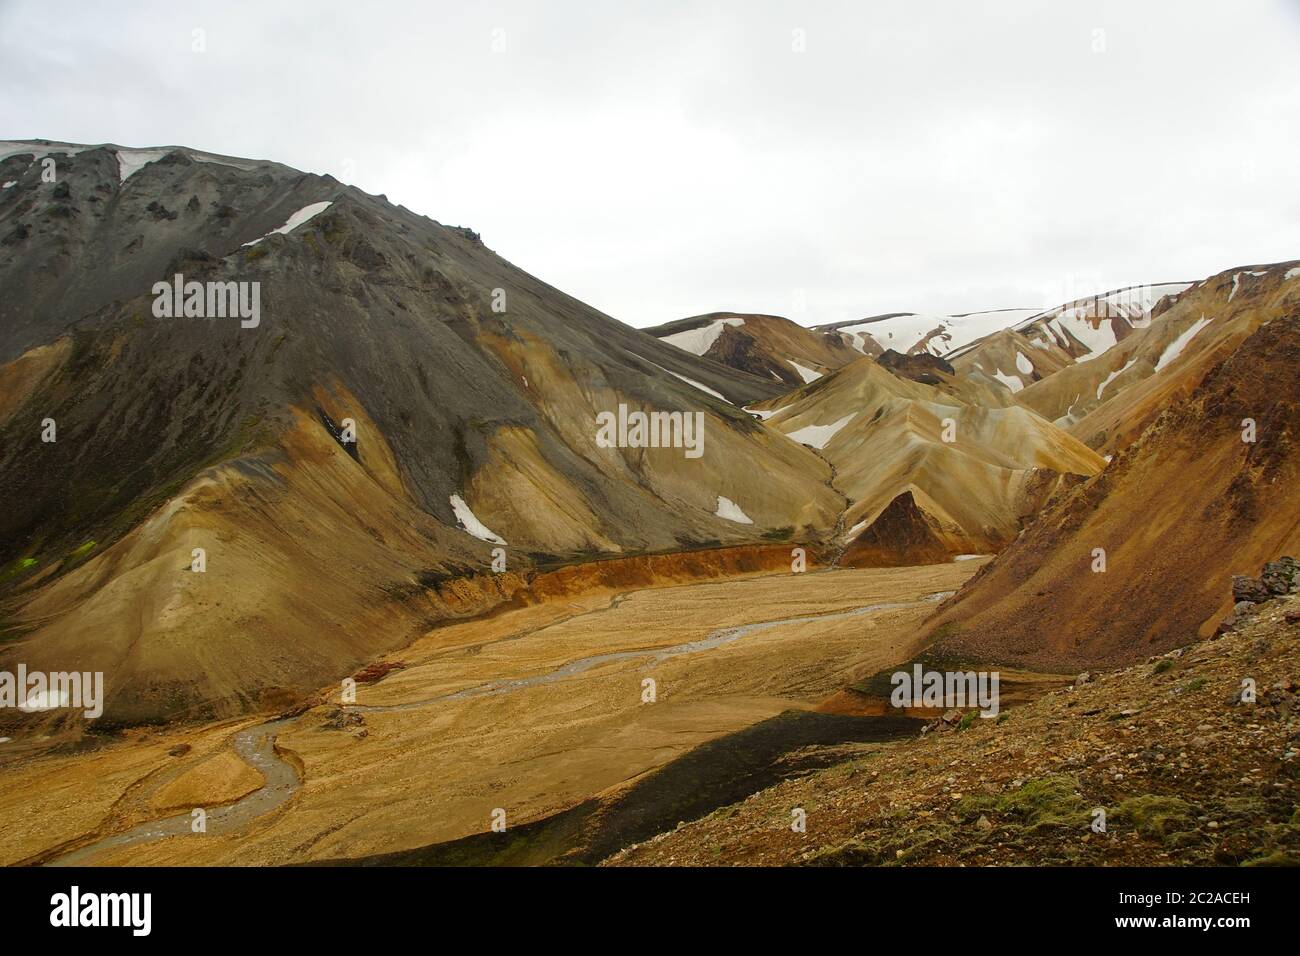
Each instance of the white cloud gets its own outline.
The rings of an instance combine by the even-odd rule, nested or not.
[[[637,7],[592,3],[419,4],[158,2],[79,10],[76,18],[55,18],[36,0],[12,0],[0,8],[0,56],[6,64],[6,136],[150,146],[179,143],[333,174],[446,223],[469,225],[516,264],[624,321],[644,325],[714,310],[778,312],[808,324],[889,311],[955,312],[1048,304],[1054,289],[1196,278],[1232,266],[1295,257],[1291,225],[1300,213],[1300,126],[1277,120],[1300,111],[1300,13],[1289,4],[1238,4],[1221,32],[1222,7],[1208,0],[1100,6],[1033,3],[748,3]],[[791,29],[806,29],[807,53],[791,53]],[[195,28],[205,29],[206,53],[190,50]],[[494,29],[504,29],[506,52],[491,52]],[[1092,52],[1095,29],[1105,30],[1106,52]]]

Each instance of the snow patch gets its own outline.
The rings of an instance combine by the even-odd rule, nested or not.
[[[1103,392],[1107,385],[1108,385],[1119,376],[1129,369],[1135,363],[1136,359],[1130,359],[1121,369],[1111,372],[1102,383],[1100,383],[1097,389],[1096,396],[1100,401]]]
[[[1284,280],[1289,280],[1293,278],[1300,277],[1300,267],[1294,267],[1286,272],[1284,276]]]
[[[1194,323],[1168,345],[1156,363],[1155,368],[1157,372],[1178,358],[1193,338],[1213,320],[1203,317]]]
[[[1227,301],[1230,303],[1237,292],[1238,291],[1240,278],[1241,273],[1236,273],[1233,277],[1233,282],[1231,291]]]
[[[924,350],[935,356],[945,355],[987,336],[1039,314],[1039,310],[1027,309],[1009,309],[987,312],[978,312],[961,315],[907,314],[841,327],[839,331],[849,336],[852,347],[866,354],[865,339],[870,338],[883,349],[893,348],[905,354],[926,339]],[[926,340],[929,333],[939,332]]]
[[[259,238],[244,244],[244,246],[252,246],[273,235],[280,234],[287,234],[312,219],[332,205],[334,201],[323,201],[306,206],[296,212],[281,226]]]
[[[804,366],[792,360],[787,361],[798,373],[803,379],[806,384],[816,380],[822,377],[822,373]]]
[[[1188,283],[1165,283],[1156,285],[1128,287],[1099,296],[1077,299],[1058,308],[1037,314],[1015,329],[1028,334],[1032,326],[1039,326],[1060,346],[1067,347],[1071,340],[1083,345],[1089,351],[1075,359],[1079,363],[1095,359],[1117,343],[1110,317],[1124,318],[1132,328],[1144,328],[1151,324],[1151,311],[1162,298],[1181,294],[1192,286]],[[1041,348],[1048,348],[1047,342],[1035,336],[1033,343]]]
[[[74,156],[81,152],[95,147],[75,147],[68,144],[43,144],[26,141],[0,141],[0,161],[14,155],[31,154],[38,160],[52,153]]]
[[[1034,367],[1031,361],[1022,352],[1016,352],[1016,366],[1017,370],[1026,375],[1033,375]]]
[[[1082,363],[1096,358],[1115,345],[1117,341],[1110,318],[1094,319],[1087,318],[1083,309],[1071,309],[1049,324],[1064,342],[1072,338],[1088,349],[1087,353],[1076,358],[1076,363]],[[1098,322],[1095,327],[1093,321]]]
[[[505,546],[507,542],[490,530],[477,518],[461,496],[453,494],[449,500],[455,516],[467,533],[483,541]]]
[[[263,164],[256,162],[243,162],[220,156],[186,150],[185,152],[188,157],[196,161],[211,164],[221,165],[248,171],[256,169]]]
[[[0,188],[7,189],[11,188],[17,184],[17,180],[5,182]]]
[[[19,710],[23,712],[37,712],[70,706],[70,693],[68,689],[61,689],[56,695],[54,691],[49,689],[41,691],[32,691],[23,703],[19,705]]]
[[[719,319],[698,328],[687,330],[662,337],[661,341],[668,343],[699,356],[703,356],[716,341],[726,326],[744,326],[744,319],[733,318],[731,319]]]
[[[1023,389],[1025,384],[1017,377],[1005,374],[1000,371],[995,370],[991,375],[1014,393]]]
[[[787,434],[789,438],[797,442],[819,449],[823,449],[836,433],[848,424],[850,420],[858,413],[854,412],[829,425],[816,425],[803,427]]]
[[[777,413],[777,410],[753,409],[749,407],[743,407],[743,410],[756,417],[761,421],[765,421]]]
[[[953,562],[972,560],[991,556],[990,555],[980,554],[961,554],[953,557]]]
[[[723,401],[728,401],[725,396],[711,388],[698,382],[656,364],[650,361],[650,364],[688,384]]]
[[[116,152],[119,168],[119,181],[124,182],[132,175],[148,164],[159,160],[173,151],[166,149],[123,149]]]
[[[753,524],[753,522],[736,503],[723,496],[718,496],[715,515],[729,521],[745,524]]]

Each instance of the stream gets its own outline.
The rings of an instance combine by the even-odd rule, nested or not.
[[[840,620],[888,610],[901,609],[941,601],[956,592],[937,592],[913,602],[880,603],[827,614],[804,615],[717,629],[702,639],[663,648],[651,648],[601,654],[578,659],[539,675],[490,683],[424,699],[395,705],[347,705],[344,710],[377,713],[417,709],[441,702],[508,693],[519,689],[558,682],[607,663],[648,657],[647,667],[683,655],[715,649],[755,633],[789,625]],[[283,805],[302,786],[296,770],[274,750],[275,739],[280,730],[298,718],[275,719],[237,732],[231,742],[237,754],[261,773],[267,782],[260,788],[233,803],[207,811],[206,836],[237,831]],[[85,865],[91,857],[112,849],[152,842],[164,837],[191,834],[192,813],[186,812],[141,824],[78,848],[45,864],[51,866]]]

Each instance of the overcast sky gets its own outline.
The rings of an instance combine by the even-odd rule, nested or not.
[[[638,327],[714,310],[775,312],[809,325],[891,311],[956,311],[1039,306],[1118,285],[1199,278],[1232,266],[1300,257],[1300,0],[972,2],[724,3],[542,2],[497,3],[269,2],[50,3],[0,0],[0,136],[143,146],[179,144],[331,174],[444,223],[472,226],[489,246],[530,273]]]

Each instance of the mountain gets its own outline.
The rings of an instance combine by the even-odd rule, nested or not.
[[[810,330],[780,316],[723,312],[691,317],[644,330],[658,338],[693,354],[711,359],[729,367],[795,387],[811,381],[856,359],[860,355],[839,336]]]
[[[1056,344],[1033,339],[1015,329],[1004,329],[987,336],[946,356],[960,376],[997,380],[1014,394],[1075,363],[1073,357]]]
[[[1152,421],[1098,474],[1058,493],[1032,524],[937,613],[929,628],[940,644],[936,651],[1060,671],[1129,663],[1209,635],[1232,607],[1231,577],[1254,574],[1262,564],[1300,548],[1300,499],[1295,490],[1300,479],[1300,303],[1291,299],[1281,312],[1262,322],[1183,395],[1164,391],[1159,383],[1186,379],[1174,363],[1144,381],[1149,399],[1164,392],[1167,399]],[[1272,268],[1259,278],[1261,300],[1251,307],[1254,321],[1266,318],[1256,311],[1263,302],[1279,303],[1272,284],[1287,273]],[[1197,287],[1204,296],[1220,294],[1217,277]],[[1184,306],[1198,310],[1202,302],[1192,297]]]
[[[1067,369],[1057,378],[1025,390],[1018,397],[1022,403],[1057,421],[1086,443],[1107,455],[1127,446],[1167,406],[1188,396],[1215,365],[1227,359],[1260,325],[1300,305],[1300,269],[1292,262],[1224,271],[1195,284],[1177,298],[1146,327],[1137,330],[1096,360]]]
[[[1127,287],[1073,301],[1033,315],[1023,321],[947,352],[946,356],[962,374],[977,374],[995,377],[1015,393],[1069,366],[1091,362],[1139,329],[1148,327],[1191,283],[1167,283],[1155,285]]]
[[[1076,361],[1085,362],[1097,357],[1132,333],[1136,329],[1146,327],[1176,300],[1193,283],[1176,282],[1127,287],[1078,299],[1041,313],[1015,326],[1015,330],[1037,343],[1054,345],[1070,354]]]
[[[863,354],[877,355],[889,348],[902,353],[926,352],[932,355],[946,355],[961,347],[1037,314],[1037,309],[1005,309],[956,315],[941,315],[917,313],[892,313],[861,319],[815,326],[814,330],[841,337],[845,343]]]
[[[863,358],[787,396],[750,406],[767,427],[815,450],[834,467],[833,487],[847,498],[842,523],[843,564],[913,564],[997,550],[1017,536],[1022,519],[1068,475],[1092,476],[1104,466],[1101,457],[1033,412],[1014,403],[1004,387],[959,378],[945,361],[923,354],[903,355],[890,351],[878,359]]]
[[[445,226],[325,176],[178,147],[135,149],[29,141],[0,146],[0,497],[0,575],[7,635],[0,664],[21,658],[30,668],[102,670],[108,674],[107,723],[239,713],[326,684],[438,620],[487,609],[514,594],[516,572],[580,559],[764,542],[793,534],[812,541],[833,528],[843,501],[828,487],[829,468],[816,454],[769,431],[736,406],[774,396],[782,386],[685,352],[598,312],[499,258],[468,228]],[[602,447],[598,418],[621,408],[701,416],[704,442],[698,458],[681,448]],[[201,286],[196,311],[227,287],[258,308],[238,317],[159,317],[181,297],[166,291],[176,275]],[[497,546],[504,546],[509,574],[491,572]],[[194,572],[196,548],[203,550],[206,570]]]

